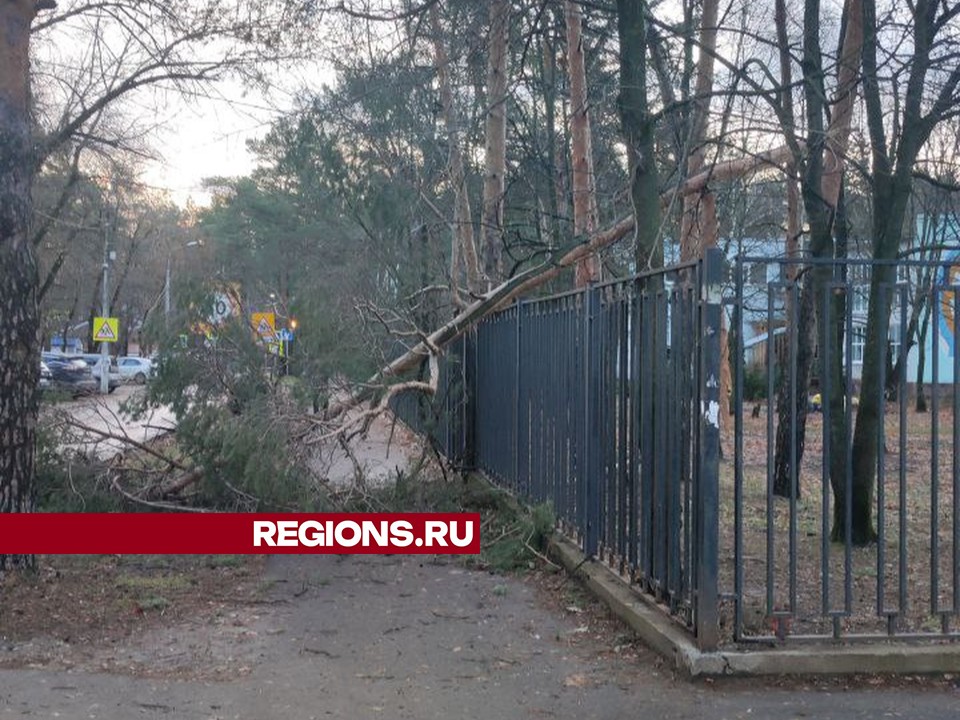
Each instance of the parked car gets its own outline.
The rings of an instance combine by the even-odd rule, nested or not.
[[[53,377],[49,368],[45,362],[41,359],[40,366],[40,378],[38,386],[42,390],[47,390],[53,385]]]
[[[90,370],[92,376],[99,384],[101,376],[101,368],[103,365],[103,356],[99,354],[92,354],[88,353],[77,356],[87,364]],[[123,380],[116,365],[116,359],[108,356],[107,364],[108,370],[108,386],[109,392],[112,392],[122,384]]]
[[[141,357],[131,356],[125,356],[117,359],[117,365],[121,378],[126,382],[134,382],[138,384],[143,384],[154,375],[154,367],[150,360]]]
[[[41,361],[46,364],[51,376],[52,383],[56,387],[77,396],[95,392],[99,386],[98,382],[94,379],[87,363],[78,357],[49,352],[43,352]]]

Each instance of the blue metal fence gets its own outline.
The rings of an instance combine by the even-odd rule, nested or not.
[[[741,257],[733,268],[728,299],[735,336],[734,446],[731,471],[721,478],[722,506],[732,509],[722,521],[721,591],[730,600],[732,640],[746,644],[829,639],[849,641],[890,638],[939,641],[960,639],[960,395],[957,391],[960,361],[954,342],[958,332],[956,257],[946,260],[800,259]],[[742,361],[748,337],[782,327],[786,342],[751,369]],[[856,458],[856,434],[865,413],[878,419],[873,433],[876,457]],[[746,400],[743,389],[748,371],[762,378],[762,397]],[[926,382],[927,412],[913,410],[919,380]],[[801,371],[803,347],[812,347],[809,378]],[[871,352],[878,371],[871,379],[862,374]],[[857,524],[871,528],[867,543],[853,531]],[[777,387],[786,402],[789,412],[778,412]],[[879,342],[867,343],[873,313],[873,329]],[[750,275],[774,280],[754,283]]]
[[[534,503],[549,502],[554,508],[560,530],[579,544],[586,555],[597,557],[663,604],[709,648],[717,645],[717,515],[720,283],[723,257],[715,250],[706,259],[548,298],[521,302],[486,319],[445,357],[441,389],[454,382],[437,401],[413,413],[409,398],[397,407],[401,417],[421,432],[430,432],[449,458],[465,458],[499,484]]]
[[[728,273],[721,252],[712,249],[699,261],[547,298],[521,302],[486,319],[451,347],[441,364],[440,393],[431,403],[410,395],[395,405],[402,418],[432,439],[451,462],[482,470],[495,482],[531,502],[552,504],[560,531],[662,605],[709,650],[725,640],[748,646],[797,640],[960,639],[960,367],[957,262],[739,258]],[[852,495],[854,484],[854,433],[864,401],[880,414],[870,511],[877,541],[858,547],[852,538]],[[871,346],[866,342],[870,297],[892,310],[874,352],[881,356],[878,375],[866,386],[859,374]],[[724,325],[731,331],[732,417],[721,417],[721,341]],[[926,382],[929,412],[912,411],[917,379]],[[724,422],[728,448],[720,459],[720,425]],[[910,347],[926,317],[927,338]],[[803,348],[809,350],[810,376],[803,377]],[[777,393],[787,411],[777,413]]]

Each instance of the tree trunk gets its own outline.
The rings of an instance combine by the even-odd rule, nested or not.
[[[506,156],[507,74],[510,4],[508,0],[491,0],[489,7],[490,22],[488,59],[485,164],[483,191],[482,234],[482,250],[487,289],[499,284],[503,276],[502,252],[503,246],[503,203],[505,187]]]
[[[567,214],[567,193],[563,170],[565,153],[562,152],[563,143],[557,130],[556,117],[557,87],[556,56],[553,37],[548,31],[543,38],[542,67],[542,81],[543,99],[545,108],[546,154],[544,162],[548,170],[546,194],[551,217],[550,225],[553,243],[558,244],[565,235],[562,225],[562,220]]]
[[[916,376],[916,400],[915,410],[918,414],[928,412],[928,408],[924,384],[924,380],[926,356],[926,349],[925,344],[928,331],[931,312],[928,310],[924,315],[923,320],[920,327],[918,339],[918,356]]]
[[[580,5],[572,0],[566,0],[564,4],[567,33],[567,52],[571,102],[570,113],[572,160],[572,177],[574,224],[574,234],[578,237],[588,237],[594,234],[598,225],[598,214],[595,192],[592,153],[592,145],[587,95],[582,33],[582,14]],[[592,254],[580,259],[575,268],[575,287],[583,287],[600,279],[598,258]]]
[[[554,17],[550,24],[551,28],[544,36],[544,78],[545,82],[544,99],[547,106],[546,110],[548,147],[551,154],[551,176],[553,183],[553,199],[555,216],[556,240],[568,239],[572,231],[572,216],[571,211],[569,154],[567,148],[569,143],[568,108],[566,95],[560,91],[560,83],[558,79],[558,48],[563,46],[565,39],[565,29],[562,15],[563,9],[558,5],[553,8]]]
[[[847,266],[841,266],[841,277],[824,275],[818,286],[818,327],[822,328],[827,324],[827,338],[823,341],[833,349],[829,363],[822,353],[820,367],[821,383],[828,377],[830,392],[822,392],[822,400],[829,411],[829,424],[823,429],[831,448],[829,474],[834,500],[834,514],[831,539],[842,542],[846,537],[846,482],[848,462],[851,450],[848,428],[851,409],[847,404],[842,349],[845,345],[846,316],[851,299],[841,293],[827,293],[825,282],[838,279],[845,283],[848,279]],[[844,185],[841,179],[834,225],[836,243],[835,255],[838,259],[848,257],[849,238]],[[829,296],[830,318],[823,317],[821,299]],[[828,319],[832,320],[833,326],[828,326]]]
[[[791,124],[784,129],[788,137],[796,135],[792,123],[795,117],[793,97],[792,62],[788,36],[785,0],[775,0],[775,20],[780,64],[781,100],[783,115]],[[800,192],[796,175],[797,165],[795,161],[788,167],[785,180],[786,188],[786,223],[785,250],[787,259],[796,261],[800,256],[801,214],[800,201]],[[789,282],[796,282],[800,267],[796,264],[789,264],[785,279]],[[787,318],[794,317],[793,296],[789,295],[785,309]]]
[[[627,151],[631,198],[635,219],[635,270],[639,272],[663,267],[663,249],[659,239],[660,207],[657,172],[654,153],[654,123],[650,115],[647,94],[646,63],[646,31],[645,4],[626,0],[617,0],[617,9],[620,52],[620,84],[618,102],[622,131]]]
[[[832,235],[835,230],[843,176],[843,161],[849,139],[863,39],[862,0],[846,0],[836,90],[831,106],[830,121],[824,132],[823,74],[820,41],[820,0],[807,0],[804,11],[803,69],[808,131],[808,156],[801,180],[801,197],[809,220],[811,254],[817,258],[841,257],[846,254],[835,251]],[[778,396],[778,428],[775,455],[774,492],[789,497],[793,481],[792,448],[796,450],[797,493],[799,494],[799,474],[805,442],[807,393],[812,367],[812,346],[823,338],[816,338],[814,322],[822,329],[822,301],[827,283],[831,280],[828,265],[812,270],[801,292],[799,312],[788,315],[797,317],[797,347],[796,406],[790,405],[789,378],[782,372]],[[838,324],[835,352],[831,353],[832,362],[829,367],[821,363],[820,378],[832,377],[831,396],[822,399],[831,409],[831,424],[823,431],[828,434],[834,457],[843,457],[848,445],[844,412],[841,355],[843,324],[839,320],[845,310],[842,298],[834,297],[831,306],[831,315]],[[786,57],[785,8],[777,5],[778,34],[782,63]],[[845,485],[835,473],[843,471],[842,464],[833,463],[831,480],[835,493],[844,493]],[[794,131],[787,127],[788,137]]]
[[[910,5],[912,28],[912,44],[906,88],[902,101],[894,104],[894,122],[889,121],[889,104],[880,91],[880,79],[888,68],[879,69],[877,58],[877,20],[875,0],[862,0],[864,28],[871,34],[863,44],[863,89],[871,149],[873,224],[873,258],[880,260],[897,259],[912,186],[912,173],[921,150],[935,127],[955,113],[958,103],[955,93],[960,82],[960,70],[955,68],[939,86],[935,102],[927,102],[932,49],[943,39],[936,36],[950,24],[953,7],[928,0],[920,0]],[[866,391],[861,399],[853,440],[853,500],[854,517],[853,542],[871,543],[876,537],[871,518],[878,456],[882,450],[877,438],[884,399]],[[885,358],[892,294],[886,289],[895,279],[895,265],[877,265],[872,270],[861,386],[875,388]],[[893,135],[888,144],[888,127]]]
[[[34,477],[36,426],[38,412],[37,385],[39,378],[39,311],[37,301],[39,275],[30,244],[29,226],[32,210],[31,186],[35,172],[35,159],[32,151],[29,106],[29,49],[30,25],[35,15],[35,0],[7,0],[0,4],[0,436],[3,440],[3,451],[0,455],[0,513],[33,511],[35,498]],[[33,556],[0,555],[0,570],[34,565]]]
[[[479,264],[474,236],[473,223],[462,150],[460,143],[460,130],[449,77],[449,60],[444,46],[438,6],[434,4],[430,9],[431,28],[433,36],[434,58],[448,139],[448,163],[450,183],[454,191],[455,199],[450,273],[451,277],[451,289],[454,300],[458,301],[458,287],[461,258],[466,269],[467,288],[472,292],[480,292]]]
[[[877,265],[872,268],[861,384],[867,390],[861,394],[853,440],[853,528],[852,539],[855,544],[867,544],[877,539],[872,524],[872,511],[878,454],[881,450],[877,437],[881,414],[885,411],[883,396],[869,390],[876,388],[882,365],[885,361],[892,293],[881,291],[895,281],[897,267],[889,265]],[[874,231],[879,239],[875,244],[874,257],[878,259],[891,259],[896,256],[910,189],[908,180],[886,182],[876,177],[875,182],[881,192],[876,191]]]
[[[703,0],[698,46],[700,50],[692,103],[692,119],[688,141],[690,152],[687,164],[687,177],[693,177],[703,171],[705,164],[705,144],[709,120],[710,100],[713,88],[714,68],[714,57],[716,45],[718,8],[718,0]],[[688,194],[683,197],[683,212],[681,224],[680,258],[683,263],[699,256],[706,247],[716,245],[715,199],[706,196],[710,191],[705,188],[703,196]],[[708,202],[713,209],[713,218],[705,217],[704,207]]]

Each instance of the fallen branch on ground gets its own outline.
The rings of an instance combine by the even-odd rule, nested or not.
[[[157,451],[145,443],[135,440],[125,433],[119,434],[88,425],[74,418],[65,415],[60,418],[60,422],[81,431],[90,433],[106,440],[114,440],[126,444],[160,460],[175,468],[188,472],[192,469],[176,460]]]
[[[111,487],[126,499],[132,502],[149,507],[157,509],[181,511],[185,512],[204,513],[213,512],[208,509],[177,505],[172,503],[152,501],[140,498],[125,490],[119,483],[119,479],[114,475],[111,479]]]

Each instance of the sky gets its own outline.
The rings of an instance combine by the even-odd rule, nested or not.
[[[123,135],[156,159],[137,159],[141,182],[155,190],[166,190],[172,200],[183,208],[190,201],[197,205],[208,205],[210,198],[202,186],[205,177],[247,175],[254,167],[255,159],[246,147],[249,140],[264,136],[274,120],[297,107],[296,98],[306,87],[315,90],[334,81],[333,73],[312,60],[279,71],[261,68],[270,86],[269,91],[247,89],[238,79],[227,79],[204,85],[197,94],[183,96],[172,89],[151,84],[128,94],[111,104],[103,121],[106,136]],[[159,29],[156,41],[152,35],[144,42],[110,20],[100,21],[100,13],[69,14],[70,4],[64,4],[63,20],[39,31],[32,39],[35,99],[53,127],[65,116],[75,116],[85,99],[103,96],[116,82],[139,63],[147,65],[151,60],[149,47],[169,42]],[[210,51],[215,59],[222,50],[217,43],[197,45],[201,52]],[[112,15],[105,9],[103,18]]]
[[[215,176],[238,176],[248,174],[254,167],[256,161],[247,148],[247,141],[261,137],[267,132],[271,121],[292,108],[292,99],[268,98],[259,93],[249,94],[237,83],[225,81],[212,88],[210,96],[185,98],[171,96],[150,143],[160,158],[146,163],[141,180],[152,187],[168,190],[173,201],[184,208],[189,200],[196,205],[208,205],[210,197],[201,185],[204,178]]]
[[[288,67],[267,80],[271,86],[266,90],[250,90],[237,80],[223,80],[207,86],[205,95],[185,97],[172,93],[165,93],[165,106],[159,114],[157,127],[148,141],[159,159],[146,163],[141,180],[148,185],[168,190],[172,200],[181,207],[186,207],[188,200],[198,206],[209,205],[211,195],[203,189],[203,178],[243,176],[255,168],[255,158],[247,147],[248,140],[261,138],[268,132],[273,121],[292,111],[307,87],[314,92],[336,81],[333,69],[314,63],[302,63],[295,67]]]

